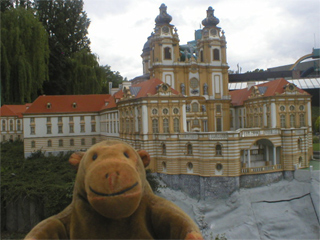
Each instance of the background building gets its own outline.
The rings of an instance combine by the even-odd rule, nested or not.
[[[179,38],[176,28],[170,24],[172,18],[167,12],[167,8],[163,3],[160,7],[160,14],[156,17],[154,30],[143,47],[143,74],[130,82],[124,82],[113,95],[39,96],[23,114],[24,141],[26,158],[36,150],[41,150],[50,155],[65,151],[84,150],[96,142],[106,139],[119,139],[130,143],[134,148],[148,150],[152,159],[150,168],[159,174],[165,182],[173,188],[182,189],[194,196],[208,197],[226,195],[249,183],[264,184],[290,175],[294,169],[307,167],[312,156],[311,101],[311,95],[283,78],[256,85],[249,84],[247,88],[229,92],[229,84],[225,34],[218,25],[219,19],[214,16],[212,7],[208,8],[206,18],[202,21],[203,29],[197,30],[194,41],[190,41],[187,45],[179,45]]]

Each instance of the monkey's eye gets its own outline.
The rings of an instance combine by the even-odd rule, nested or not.
[[[92,157],[92,160],[96,160],[98,156],[96,152]]]
[[[124,156],[128,158],[129,158],[129,157],[128,153],[124,152]]]

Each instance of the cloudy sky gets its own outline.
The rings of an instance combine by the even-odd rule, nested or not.
[[[237,70],[237,63],[241,66],[242,72],[251,71],[257,68],[264,69],[293,63],[302,56],[311,53],[313,48],[320,48],[320,0],[202,0],[103,0],[84,0],[84,9],[91,21],[89,32],[92,52],[99,56],[100,65],[109,65],[113,71],[119,71],[121,75],[129,80],[142,74],[142,64],[141,55],[143,46],[155,25],[154,20],[159,13],[159,7],[163,2],[167,7],[167,11],[174,19],[170,22],[177,28],[181,44],[185,44],[189,41],[194,39],[194,31],[200,28],[201,21],[206,17],[206,11],[209,6],[213,6],[215,16],[220,20],[219,26],[224,30],[227,42],[227,57],[230,70]]]

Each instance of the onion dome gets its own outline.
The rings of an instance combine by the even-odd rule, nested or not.
[[[172,18],[167,12],[167,6],[165,4],[161,4],[160,9],[159,7],[160,13],[156,18],[155,20],[156,24],[169,24],[171,22]]]
[[[207,11],[207,16],[202,22],[202,24],[206,27],[210,27],[215,26],[219,23],[219,19],[215,17],[213,13],[214,13],[214,9],[210,6]]]

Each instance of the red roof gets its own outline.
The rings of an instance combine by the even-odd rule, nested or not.
[[[22,113],[24,113],[31,104],[27,104],[23,105],[3,105],[0,109],[0,116],[5,117],[3,116],[9,117],[13,117],[15,116],[19,118],[22,118]]]
[[[89,112],[98,112],[105,109],[116,107],[115,101],[111,95],[107,94],[93,94],[91,95],[59,95],[39,96],[33,103],[25,113],[25,114],[54,113],[66,113]]]
[[[135,84],[130,87],[136,88],[138,92],[135,98],[147,97],[150,93],[150,95],[154,95],[157,94],[157,89],[156,87],[161,84],[163,84],[164,83],[160,80],[155,78],[153,79],[152,79]],[[114,97],[117,99],[121,99],[123,96],[124,95],[122,90],[121,90],[114,94]],[[178,95],[179,93],[178,91],[172,88],[171,88],[173,94]]]
[[[282,78],[280,79],[279,79],[267,82],[258,85],[254,85],[261,89],[262,93],[263,91],[263,96],[273,96],[277,94],[275,93],[281,94],[285,92],[284,86],[288,84],[290,82]],[[229,92],[231,96],[232,101],[230,102],[235,106],[239,106],[243,105],[243,102],[247,100],[251,94],[252,92],[252,86],[250,89],[246,89],[248,88],[232,91]],[[301,89],[297,87],[298,92],[302,94],[304,93],[309,95],[308,93]]]

